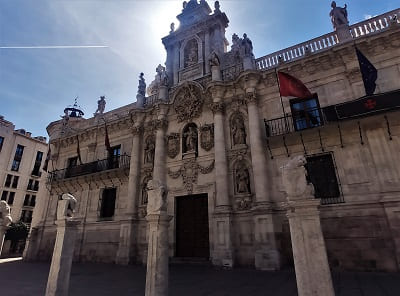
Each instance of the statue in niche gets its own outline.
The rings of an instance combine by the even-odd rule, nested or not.
[[[232,131],[233,145],[247,144],[246,143],[246,132],[244,123],[243,119],[241,115],[237,114],[237,115],[233,117],[232,122]]]
[[[331,21],[335,30],[337,30],[338,27],[342,25],[348,25],[349,23],[348,18],[347,7],[347,3],[343,8],[341,7],[337,7],[337,5],[335,1],[334,0],[331,4],[332,9],[330,13]]]
[[[145,163],[152,163],[154,162],[155,146],[155,142],[153,137],[149,137],[146,142],[145,151]]]
[[[244,33],[243,36],[242,43],[243,51],[245,56],[252,56],[253,54],[253,48],[252,41],[248,38],[246,33]]]
[[[241,163],[237,168],[235,173],[236,187],[236,192],[240,194],[243,194],[250,193],[250,177],[249,172],[245,164]]]
[[[147,189],[148,181],[150,180],[146,179],[145,179],[142,185],[142,198],[141,203],[142,205],[146,205],[148,202],[148,187]]]
[[[185,48],[185,58],[184,56],[185,63],[185,67],[193,66],[194,65],[198,63],[198,48],[197,41],[193,39],[188,42]]]
[[[185,153],[190,152],[196,152],[197,150],[197,141],[198,135],[196,126],[192,125],[189,125],[183,134],[184,151]]]
[[[145,96],[146,90],[146,85],[144,77],[144,73],[140,73],[139,80],[138,91],[138,95]]]
[[[94,116],[98,115],[99,113],[100,115],[104,113],[106,103],[105,98],[105,96],[101,96],[99,100],[97,102],[98,106],[96,112],[95,110]]]

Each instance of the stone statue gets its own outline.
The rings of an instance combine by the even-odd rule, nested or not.
[[[232,122],[232,128],[233,144],[236,145],[242,144],[246,144],[246,132],[243,120],[242,119],[240,116],[235,116]]]
[[[250,183],[249,172],[245,165],[243,164],[241,164],[237,169],[235,174],[236,182],[236,192],[239,193],[250,193]]]
[[[252,56],[253,54],[253,48],[252,41],[248,38],[246,33],[244,33],[243,36],[242,44],[245,57],[246,56]]]
[[[170,26],[170,33],[173,33],[175,30],[175,25],[173,21]]]
[[[144,97],[146,93],[146,85],[144,77],[144,73],[140,73],[139,80],[138,91],[138,95],[140,95]]]
[[[62,195],[62,200],[58,201],[57,216],[57,220],[62,220],[68,218],[72,218],[76,207],[77,201],[74,196],[68,193],[66,193]]]
[[[192,152],[196,151],[197,145],[197,132],[195,127],[193,126],[189,126],[187,131],[184,133],[185,141],[184,139],[184,144],[185,152]]]
[[[106,103],[105,98],[105,96],[101,96],[99,100],[97,101],[98,105],[97,109],[94,114],[94,116],[100,114],[100,115],[104,113]]]
[[[155,214],[161,214],[159,213],[167,210],[167,192],[168,194],[167,188],[163,185],[162,185],[160,181],[156,180],[150,180],[147,184],[148,195],[147,212],[148,215]]]
[[[232,48],[231,46],[232,50],[234,50],[239,51],[241,46],[241,40],[237,34],[235,32],[232,36]]]
[[[184,1],[183,4],[183,9],[185,9],[187,5],[187,1]]]
[[[313,185],[307,182],[307,172],[305,168],[306,160],[305,156],[296,156],[291,159],[286,165],[282,167],[283,171],[282,175],[283,179],[283,188],[287,195],[288,199],[292,201],[300,199],[309,198],[314,195],[314,189]]]
[[[218,55],[213,51],[211,54],[209,59],[210,67],[216,66],[219,67],[220,65],[220,61]]]
[[[8,227],[12,222],[12,218],[10,214],[10,207],[7,203],[6,201],[2,200],[0,202],[0,226],[4,226]],[[0,236],[0,240],[2,239]]]
[[[153,138],[149,138],[146,143],[145,154],[145,163],[153,163],[154,159],[155,147],[155,143]]]
[[[215,12],[216,13],[221,12],[220,9],[220,5],[219,1],[215,1],[214,7],[215,7],[214,13]]]
[[[159,85],[163,86],[167,86],[168,84],[168,76],[166,72],[166,68],[159,64],[157,68],[156,69],[157,74],[157,78]]]
[[[146,205],[148,202],[148,187],[147,189],[148,185],[148,181],[146,181],[143,183],[142,190],[142,205]]]
[[[338,27],[342,25],[348,25],[349,23],[348,18],[347,7],[347,3],[343,8],[341,7],[337,7],[337,5],[335,1],[333,1],[331,5],[332,9],[330,13],[331,20],[334,28],[336,31]]]

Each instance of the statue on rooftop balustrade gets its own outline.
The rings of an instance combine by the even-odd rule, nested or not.
[[[97,109],[94,114],[94,116],[98,114],[103,114],[105,109],[106,102],[105,100],[105,96],[101,96],[99,100],[97,101],[98,105]]]
[[[348,25],[349,23],[348,18],[347,7],[347,3],[343,8],[341,7],[337,7],[337,5],[335,1],[333,1],[331,5],[332,9],[330,13],[331,20],[333,25],[334,29],[337,30],[337,28],[343,25]]]
[[[138,95],[145,96],[146,90],[146,85],[144,77],[144,73],[140,73],[139,80],[138,91]]]
[[[242,44],[245,56],[249,56],[253,55],[253,48],[252,41],[248,38],[246,33],[244,33],[243,36]]]

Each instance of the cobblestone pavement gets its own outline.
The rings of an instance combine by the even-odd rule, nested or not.
[[[252,296],[264,295],[283,296],[297,296],[294,271],[265,272],[246,269],[222,270],[209,266],[171,265],[170,270],[170,296],[235,296],[239,295]],[[145,268],[138,266],[121,266],[105,264],[73,264],[70,285],[70,295],[77,296],[90,296],[115,295],[120,296],[131,295],[144,295],[145,279]],[[14,261],[0,260],[0,295],[15,296],[37,296],[44,295],[49,268],[49,263],[26,263],[19,260]],[[337,296],[400,296],[400,273],[365,273],[335,272],[333,276]]]

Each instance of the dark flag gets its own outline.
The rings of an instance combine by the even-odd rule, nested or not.
[[[280,72],[278,72],[278,77],[280,85],[280,92],[281,96],[291,96],[299,98],[308,98],[312,96],[311,92],[308,89],[300,80],[286,73]]]
[[[356,48],[356,51],[362,76],[363,81],[367,97],[368,96],[370,96],[374,94],[376,87],[377,74],[377,70],[373,65],[363,54],[363,53]]]
[[[81,165],[82,163],[82,161],[80,151],[79,137],[78,135],[76,136],[77,140],[77,151],[78,159]]]
[[[108,134],[108,132],[106,122],[105,125],[105,145],[108,152],[111,153],[111,149],[110,142]]]
[[[51,147],[49,143],[49,147],[48,150],[44,164],[42,168],[43,171],[47,172],[48,170],[48,164],[51,157]]]

